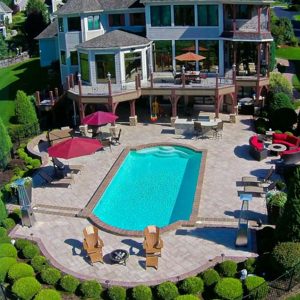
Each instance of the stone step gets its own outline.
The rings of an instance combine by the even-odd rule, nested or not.
[[[75,208],[69,207],[57,206],[40,204],[34,207],[33,210],[36,213],[41,213],[55,215],[73,217],[78,217],[78,215],[81,211],[81,208]]]

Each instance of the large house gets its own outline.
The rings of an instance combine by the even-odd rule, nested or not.
[[[169,96],[172,106],[172,117],[177,116],[176,106],[181,96],[188,97],[201,96],[200,102],[211,106],[217,112],[224,109],[233,112],[238,94],[245,95],[256,94],[257,101],[263,88],[268,88],[268,71],[270,43],[273,40],[270,31],[270,0],[200,0],[196,1],[128,0],[70,0],[56,12],[57,20],[37,37],[40,46],[42,66],[47,66],[54,60],[59,59],[62,82],[68,82],[70,74],[80,75],[80,89],[74,86],[70,94],[82,104],[97,102],[92,98],[93,91],[104,98],[99,103],[109,102],[110,108],[114,111],[119,101],[133,101],[142,95],[155,96],[160,95]],[[154,88],[152,74],[172,73],[175,77],[177,72],[184,72],[188,69],[199,71],[207,77],[223,77],[225,81],[217,80],[213,90],[200,84],[184,92],[173,86]],[[179,61],[174,57],[187,52],[192,52],[206,57],[202,61],[186,62]],[[134,86],[138,92],[129,95],[129,90]],[[110,78],[110,88],[102,88]],[[121,100],[113,95],[123,93]],[[132,107],[131,116],[136,112]],[[138,74],[139,83],[135,83]],[[226,79],[232,78],[231,83]]]
[[[1,2],[0,3],[0,34],[6,37],[6,25],[11,24],[12,22],[12,11],[5,3]]]

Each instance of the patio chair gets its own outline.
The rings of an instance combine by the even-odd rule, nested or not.
[[[83,231],[84,236],[83,247],[84,249],[87,253],[90,259],[92,264],[96,262],[100,262],[103,263],[103,254],[102,249],[104,245],[103,241],[102,241],[98,235],[98,228],[92,225],[88,225]]]
[[[194,128],[196,139],[200,139],[199,138],[204,136],[203,128],[202,127],[201,122],[199,122],[195,121],[194,124]]]
[[[261,196],[261,197],[265,195],[268,191],[272,190],[276,187],[276,183],[274,182],[273,182],[266,187],[258,186],[244,186],[244,192],[246,193],[257,194]]]
[[[163,242],[161,238],[160,237],[160,231],[159,227],[152,225],[151,226],[147,226],[144,230],[144,238],[143,247],[145,250],[146,256],[149,255],[157,255],[161,256],[161,251],[163,247]]]
[[[251,62],[253,63],[248,63],[249,74],[251,75],[256,74],[256,68],[255,63]]]
[[[213,132],[213,138],[217,138],[216,139],[222,138],[223,125],[223,121],[222,121],[220,122],[216,125],[216,126],[212,128]]]
[[[115,144],[120,144],[120,138],[122,130],[123,129],[120,129],[118,135],[116,136],[112,136],[111,142],[113,143],[111,144],[117,145]]]
[[[269,182],[271,177],[273,174],[275,170],[273,165],[267,172],[265,177],[261,178],[253,176],[246,176],[242,177],[242,182],[246,184],[249,184],[260,185],[260,184]]]
[[[52,159],[55,169],[58,174],[62,175],[62,177],[65,177],[66,174],[71,173],[76,173],[76,174],[81,172],[83,168],[83,166],[81,165],[66,165],[58,159],[54,157]]]
[[[72,173],[71,172],[70,176],[59,179],[55,179],[49,175],[45,172],[41,170],[40,170],[38,174],[48,184],[61,185],[66,185],[68,188],[73,182],[74,184],[74,177]]]

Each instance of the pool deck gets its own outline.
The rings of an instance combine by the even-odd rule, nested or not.
[[[69,164],[82,164],[84,168],[80,175],[75,175],[75,184],[70,188],[55,187],[49,185],[33,188],[33,203],[36,208],[36,222],[32,228],[17,226],[11,235],[15,237],[26,237],[37,241],[43,249],[43,253],[50,259],[53,265],[68,273],[72,274],[80,278],[95,278],[105,285],[116,284],[127,286],[132,286],[143,283],[150,284],[156,284],[169,279],[175,281],[190,275],[195,274],[222,259],[222,254],[227,258],[241,259],[255,255],[255,248],[252,233],[250,240],[249,247],[236,249],[234,245],[237,225],[237,219],[242,205],[237,192],[242,190],[240,183],[241,178],[248,175],[263,176],[271,166],[274,156],[260,162],[253,160],[248,153],[248,141],[253,132],[250,127],[251,121],[249,116],[239,116],[236,124],[224,123],[223,139],[201,139],[197,140],[173,134],[174,130],[169,125],[149,124],[139,124],[135,127],[117,124],[122,130],[121,145],[91,155],[69,160]],[[84,208],[124,148],[128,146],[132,147],[143,144],[161,142],[171,142],[190,145],[208,150],[203,185],[196,227],[183,227],[163,234],[164,247],[157,271],[151,268],[145,270],[142,243],[143,239],[116,235],[100,231],[100,235],[104,242],[104,264],[97,263],[93,267],[87,262],[81,250],[83,236],[82,231],[89,223],[86,219],[73,216]],[[250,204],[250,218],[265,220],[266,216],[265,198],[254,197]],[[126,266],[110,264],[108,253],[118,248],[123,248],[129,250],[130,256]],[[54,168],[50,165],[45,167],[47,172]],[[34,180],[40,181],[39,175]]]

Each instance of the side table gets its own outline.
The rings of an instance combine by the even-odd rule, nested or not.
[[[279,153],[284,151],[288,149],[287,148],[285,145],[279,144],[274,143],[274,144],[269,145],[267,148],[270,152],[271,155],[275,155],[275,156],[279,155]]]

